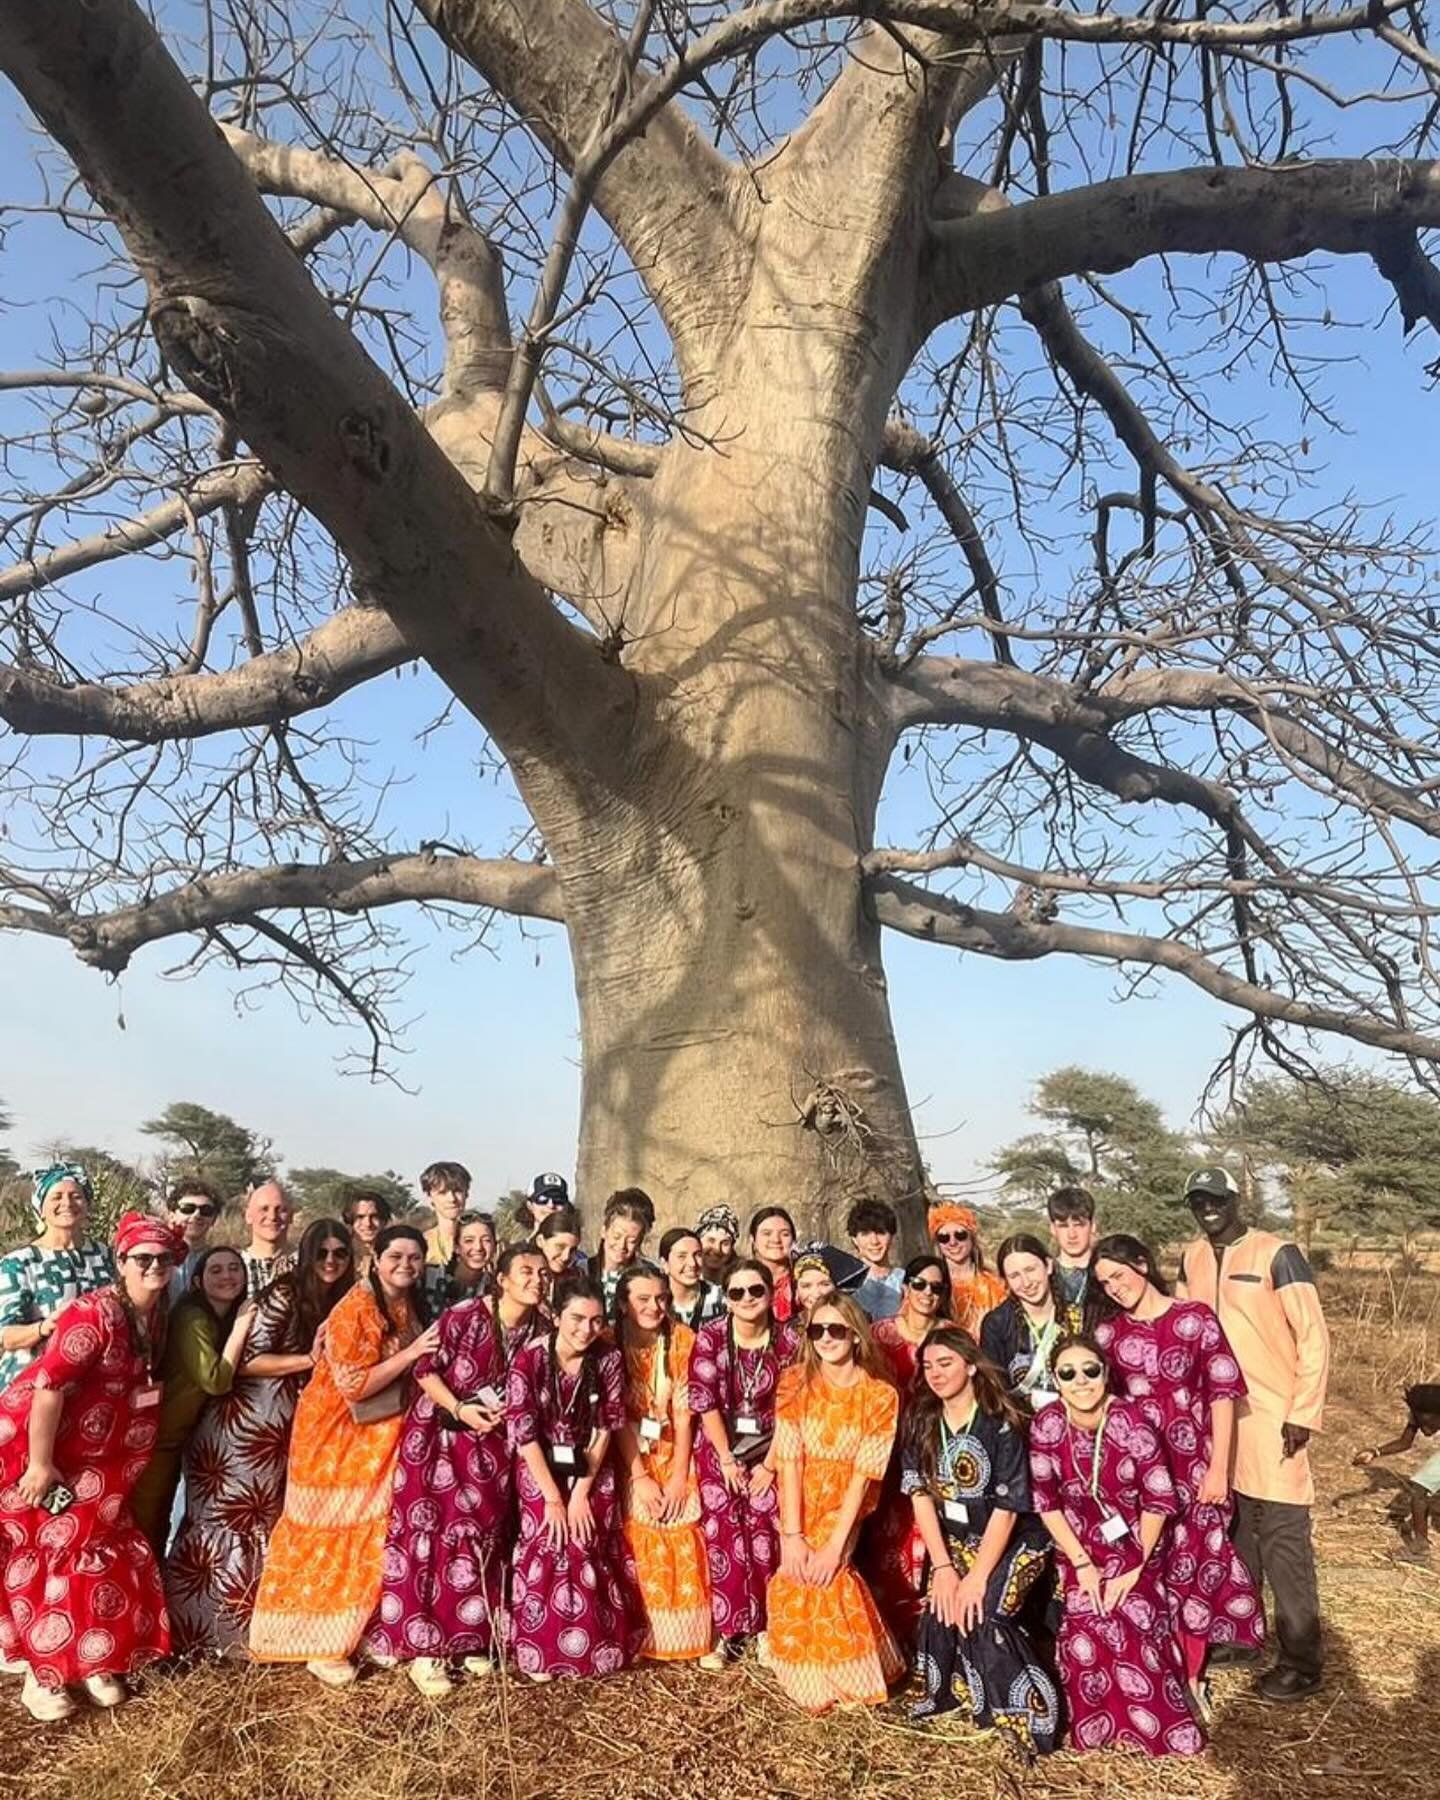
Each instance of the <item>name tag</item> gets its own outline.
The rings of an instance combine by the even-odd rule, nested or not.
[[[734,1422],[735,1433],[741,1437],[757,1437],[762,1435],[761,1423],[756,1417],[748,1416],[737,1416]]]
[[[162,1390],[160,1384],[147,1384],[136,1391],[132,1404],[136,1410],[148,1409],[156,1407],[160,1404]]]
[[[948,1500],[943,1503],[942,1509],[944,1518],[949,1522],[961,1525],[968,1525],[970,1521],[968,1508],[966,1504],[960,1501]]]
[[[1054,1391],[1041,1388],[1030,1390],[1029,1396],[1033,1408],[1037,1410],[1057,1402],[1060,1396]]]
[[[570,1445],[554,1444],[550,1448],[550,1458],[553,1464],[559,1467],[572,1467],[576,1465],[577,1459],[576,1449]]]
[[[481,1387],[475,1397],[476,1402],[490,1410],[495,1410],[501,1408],[503,1404],[502,1396],[494,1386],[488,1384]]]
[[[664,1428],[661,1421],[647,1416],[639,1421],[639,1437],[642,1443],[655,1444],[662,1438]]]
[[[1116,1514],[1110,1514],[1102,1522],[1099,1529],[1100,1538],[1107,1544],[1118,1542],[1129,1534],[1129,1527],[1124,1518]]]

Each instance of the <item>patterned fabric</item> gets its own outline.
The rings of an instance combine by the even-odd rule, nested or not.
[[[698,1415],[717,1411],[733,1444],[737,1416],[755,1419],[762,1437],[773,1432],[775,1397],[783,1368],[794,1360],[799,1340],[791,1325],[775,1325],[766,1348],[749,1349],[732,1343],[728,1319],[713,1321],[698,1334],[689,1365],[689,1400],[697,1419],[695,1454],[715,1632],[722,1637],[752,1636],[766,1629],[766,1585],[779,1564],[778,1485],[774,1480],[763,1494],[732,1493],[724,1481],[719,1459],[698,1425]]]
[[[856,1561],[902,1654],[908,1656],[913,1648],[923,1609],[926,1574],[926,1553],[909,1498],[902,1490],[899,1459],[892,1455],[873,1512],[862,1529]],[[920,1347],[903,1336],[895,1317],[876,1323],[872,1336],[891,1366],[901,1397],[901,1418],[914,1380]]]
[[[177,1650],[239,1654],[246,1649],[252,1611],[269,1542],[283,1507],[290,1435],[297,1403],[308,1374],[261,1378],[240,1373],[229,1390],[205,1402],[184,1453],[185,1512],[166,1565],[165,1581]],[[311,1344],[301,1341],[289,1288],[271,1288],[262,1300],[246,1346],[246,1357],[308,1354]]]
[[[641,1656],[654,1661],[689,1661],[709,1651],[712,1637],[711,1604],[696,1469],[692,1458],[684,1506],[678,1518],[658,1524],[642,1519],[635,1509],[634,1482],[624,1480],[624,1529],[636,1566],[646,1630]],[[646,1473],[664,1487],[674,1471],[676,1427],[692,1408],[687,1381],[695,1337],[684,1325],[674,1325],[669,1333],[668,1354],[660,1363],[661,1343],[626,1349],[626,1416],[637,1435],[638,1455]],[[643,1420],[659,1422],[662,1435],[652,1443],[643,1436]]]
[[[33,1172],[31,1200],[37,1218],[41,1215],[44,1201],[55,1187],[65,1180],[73,1180],[81,1187],[88,1201],[93,1200],[93,1189],[88,1175],[83,1165],[71,1162],[59,1162]]]
[[[1088,1293],[1091,1271],[1089,1264],[1073,1266],[1056,1261],[1055,1272],[1065,1304],[1078,1311],[1083,1308]]]
[[[367,1285],[353,1287],[330,1312],[323,1356],[297,1405],[292,1433],[284,1510],[272,1536],[251,1623],[250,1646],[257,1660],[282,1662],[348,1658],[358,1645],[381,1592],[383,1554],[402,1422],[398,1416],[361,1424],[349,1411],[371,1370],[414,1339],[418,1328],[407,1300],[395,1301],[401,1326],[394,1332]]]
[[[460,1302],[440,1315],[440,1348],[415,1363],[416,1388],[403,1425],[383,1561],[383,1583],[378,1614],[367,1635],[367,1649],[393,1659],[488,1655],[503,1637],[505,1576],[515,1539],[512,1463],[503,1422],[488,1434],[457,1427],[417,1383],[428,1374],[440,1377],[458,1400],[471,1399],[488,1385],[504,1395],[509,1364],[536,1333],[532,1321],[502,1335],[486,1300],[477,1297]]]
[[[1101,1615],[1093,1609],[1067,1559],[1059,1557],[1064,1614],[1056,1649],[1073,1744],[1076,1749],[1122,1748],[1153,1755],[1199,1753],[1205,1740],[1187,1705],[1183,1665],[1156,1556],[1119,1607]],[[1103,1580],[1128,1572],[1140,1563],[1139,1524],[1142,1510],[1174,1517],[1181,1508],[1159,1438],[1133,1401],[1112,1400],[1101,1432],[1099,1472],[1095,1472],[1096,1436],[1071,1427],[1062,1406],[1043,1408],[1029,1430],[1032,1500],[1036,1513],[1062,1512]],[[1124,1521],[1126,1531],[1112,1542],[1101,1536],[1102,1522],[1113,1514]]]
[[[35,1323],[55,1313],[65,1304],[114,1282],[117,1275],[110,1249],[91,1241],[76,1249],[45,1249],[36,1244],[25,1245],[0,1256],[0,1328]],[[6,1387],[35,1360],[42,1346],[0,1352],[0,1390]]]
[[[682,1308],[671,1299],[672,1314],[676,1321],[694,1333],[713,1320],[726,1316],[727,1310],[723,1289],[718,1284],[702,1280],[698,1297],[689,1305]]]
[[[1240,1401],[1246,1390],[1240,1370],[1213,1310],[1197,1302],[1174,1301],[1161,1317],[1146,1322],[1124,1315],[1100,1323],[1094,1335],[1111,1359],[1114,1380],[1159,1433],[1182,1507],[1163,1539],[1166,1584],[1178,1631],[1201,1640],[1260,1648],[1266,1636],[1263,1611],[1255,1583],[1230,1538],[1234,1499],[1221,1506],[1199,1504],[1195,1497],[1208,1469],[1213,1447],[1211,1405],[1218,1400]]]
[[[585,1365],[572,1377],[552,1367],[548,1337],[521,1350],[510,1367],[507,1394],[507,1433],[516,1458],[515,1477],[520,1509],[519,1533],[511,1576],[511,1643],[516,1664],[523,1673],[591,1677],[619,1672],[637,1658],[646,1634],[635,1567],[621,1521],[613,1457],[608,1453],[589,1491],[596,1532],[588,1547],[569,1538],[558,1550],[551,1548],[544,1534],[544,1495],[520,1452],[527,1444],[568,1445],[580,1456],[596,1431],[617,1431],[625,1421],[624,1370],[620,1353],[611,1347],[590,1354],[590,1379],[582,1387]]]
[[[247,1280],[247,1298],[257,1302],[279,1274],[290,1272],[295,1267],[296,1253],[290,1249],[269,1257],[263,1257],[245,1247],[239,1253],[246,1270]]]
[[[1053,1403],[1059,1398],[1050,1371],[1055,1349],[1064,1336],[1080,1331],[1082,1322],[1079,1309],[1067,1305],[1058,1310],[1042,1365],[1036,1370],[1037,1335],[1023,1304],[1013,1296],[1009,1296],[984,1316],[978,1342],[985,1355],[1000,1369],[1012,1394],[1032,1405]],[[1049,1395],[1049,1400],[1035,1401],[1034,1394]]]
[[[161,1374],[163,1392],[154,1451],[132,1497],[132,1509],[158,1557],[163,1560],[175,1497],[180,1478],[183,1451],[207,1398],[229,1391],[235,1374],[232,1365],[222,1359],[218,1320],[201,1298],[184,1300],[168,1323]]]
[[[978,1340],[985,1316],[1007,1298],[1006,1285],[996,1273],[978,1268],[973,1262],[969,1266],[969,1274],[957,1280],[953,1270],[947,1267],[951,1282],[951,1319]]]
[[[118,1294],[109,1287],[66,1306],[39,1359],[0,1396],[0,1538],[5,1550],[3,1596],[0,1600],[0,1647],[7,1657],[23,1656],[42,1685],[56,1687],[77,1683],[92,1675],[127,1673],[170,1651],[170,1630],[157,1563],[127,1504],[155,1439],[159,1399]],[[72,1506],[55,1516],[22,1500],[15,1485],[29,1462],[28,1431],[34,1394],[40,1389],[59,1390],[66,1396],[53,1451],[58,1477],[76,1496]]]
[[[855,1292],[854,1299],[874,1322],[892,1318],[898,1313],[904,1298],[904,1271],[902,1267],[892,1267],[884,1278],[868,1273]]]
[[[827,1587],[809,1586],[777,1570],[767,1592],[770,1663],[785,1694],[806,1711],[821,1712],[835,1704],[884,1702],[888,1684],[903,1672],[904,1664],[861,1577],[845,1562]],[[833,1531],[847,1487],[856,1474],[864,1474],[871,1484],[861,1511],[867,1512],[890,1459],[898,1418],[898,1397],[889,1385],[864,1374],[854,1386],[839,1388],[819,1377],[807,1385],[799,1368],[789,1368],[782,1374],[776,1405],[775,1456],[780,1467],[799,1464],[801,1479],[801,1531],[811,1550],[823,1550]]]

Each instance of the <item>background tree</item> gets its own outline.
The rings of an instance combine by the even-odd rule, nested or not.
[[[11,1153],[7,1145],[0,1145],[0,1181],[9,1180],[19,1174],[19,1165]],[[0,1101],[0,1132],[6,1132],[12,1127],[13,1120]]]
[[[159,1118],[141,1124],[141,1131],[160,1140],[167,1148],[161,1164],[164,1181],[168,1184],[183,1175],[199,1175],[213,1183],[227,1200],[240,1196],[255,1182],[275,1173],[276,1157],[269,1139],[262,1137],[223,1114],[192,1102],[178,1102],[169,1104]]]
[[[1314,1030],[1410,1058],[1430,1081],[1440,1052],[1440,987],[1426,951],[1440,761],[1427,542],[1322,476],[1333,257],[1361,265],[1367,317],[1440,323],[1440,282],[1422,236],[1440,223],[1440,166],[1426,158],[1440,74],[1413,6],[1072,11],[961,0],[396,0],[267,8],[159,0],[156,29],[132,0],[10,0],[0,13],[0,62],[55,146],[0,219],[25,270],[53,264],[65,299],[8,389],[0,714],[16,734],[3,922],[60,939],[107,973],[168,937],[361,1027],[378,1064],[405,958],[385,908],[427,904],[484,936],[495,912],[564,922],[574,967],[584,1065],[578,1192],[639,1180],[672,1212],[786,1193],[810,1230],[861,1180],[892,1192],[914,1219],[922,1179],[884,990],[882,929],[1001,959],[1075,955],[1190,980],[1241,1015],[1232,1055],[1295,1059]],[[429,735],[417,725],[376,746],[344,697],[362,683],[418,668],[434,719],[504,764],[532,828],[488,846],[447,817],[422,830],[390,811]],[[909,759],[939,803],[914,848],[875,847],[881,788]]]
[[[341,1215],[351,1190],[361,1188],[378,1195],[390,1203],[398,1219],[410,1211],[415,1197],[402,1178],[391,1170],[381,1174],[350,1175],[331,1168],[298,1168],[285,1171],[286,1189],[297,1206],[311,1218]]]
[[[41,1163],[72,1162],[84,1167],[91,1181],[94,1197],[90,1212],[90,1234],[100,1241],[109,1242],[116,1222],[128,1210],[151,1211],[157,1198],[154,1184],[132,1164],[103,1148],[64,1140],[55,1140],[43,1145],[40,1154]],[[34,1235],[33,1211],[20,1233],[21,1240]]]

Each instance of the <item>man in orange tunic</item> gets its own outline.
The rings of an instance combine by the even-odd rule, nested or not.
[[[1300,1700],[1321,1685],[1321,1641],[1318,1597],[1310,1516],[1315,1493],[1305,1445],[1321,1424],[1328,1371],[1328,1334],[1311,1270],[1299,1247],[1273,1234],[1247,1228],[1240,1217],[1238,1187],[1226,1169],[1206,1167],[1189,1176],[1185,1197],[1203,1234],[1183,1251],[1179,1293],[1214,1308],[1243,1372],[1249,1394],[1238,1404],[1233,1484],[1237,1503],[1235,1544],[1258,1584],[1267,1577],[1274,1595],[1278,1663],[1256,1683],[1259,1695],[1274,1701]]]

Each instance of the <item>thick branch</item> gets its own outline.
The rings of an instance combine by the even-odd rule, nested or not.
[[[1197,949],[1176,941],[1120,931],[1022,919],[1015,915],[976,908],[890,876],[876,876],[866,886],[875,918],[883,925],[920,939],[1009,960],[1031,960],[1058,953],[1171,970],[1225,1003],[1261,1019],[1337,1034],[1381,1049],[1440,1063],[1440,1039],[1389,1024],[1368,1014],[1313,1005],[1230,974]]]

